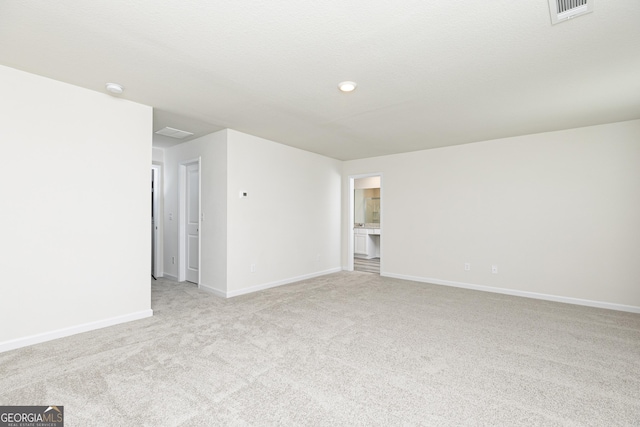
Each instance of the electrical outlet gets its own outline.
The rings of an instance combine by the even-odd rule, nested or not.
[[[496,265],[492,265],[491,272],[492,270],[492,274],[498,274],[498,267]]]
[[[172,264],[175,264],[175,256],[174,256],[170,259],[172,260]]]
[[[470,263],[465,263],[464,266],[464,270],[466,271],[470,271],[471,265],[470,267]]]
[[[250,271],[251,273],[255,273],[256,271],[256,264],[251,264],[250,267]]]

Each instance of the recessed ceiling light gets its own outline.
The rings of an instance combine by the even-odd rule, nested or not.
[[[357,86],[356,82],[350,81],[346,81],[342,82],[338,85],[339,89],[343,92],[351,92],[355,90]]]
[[[114,94],[122,94],[124,90],[123,86],[119,84],[115,83],[107,83],[105,86],[107,91]]]

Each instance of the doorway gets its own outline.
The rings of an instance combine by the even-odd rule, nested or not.
[[[179,269],[179,281],[188,281],[196,284],[200,283],[200,165],[200,158],[180,164],[180,210]]]
[[[380,274],[382,261],[382,201],[382,175],[380,173],[351,176],[349,182],[350,191],[349,234],[349,262],[348,269],[363,272]]]
[[[152,165],[151,172],[151,274],[154,280],[155,278],[162,276],[162,259],[161,255],[162,251],[161,246],[160,232],[161,224],[161,214],[160,210],[161,202],[161,183],[161,165]]]

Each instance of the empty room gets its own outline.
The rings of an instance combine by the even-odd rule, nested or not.
[[[0,2],[0,115],[3,278],[0,287],[0,425],[135,426],[283,425],[334,426],[373,425],[640,426],[640,3],[633,0],[539,0],[527,2],[247,2],[186,0],[181,2],[4,0]]]

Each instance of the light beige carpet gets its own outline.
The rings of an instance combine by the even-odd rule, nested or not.
[[[227,300],[197,290],[196,286],[160,280],[152,283],[154,317],[0,354],[0,405],[65,405],[66,426],[122,426],[305,425],[314,426],[401,425],[456,426],[460,425],[591,426],[640,425],[640,315],[390,279],[366,273],[344,272]]]

